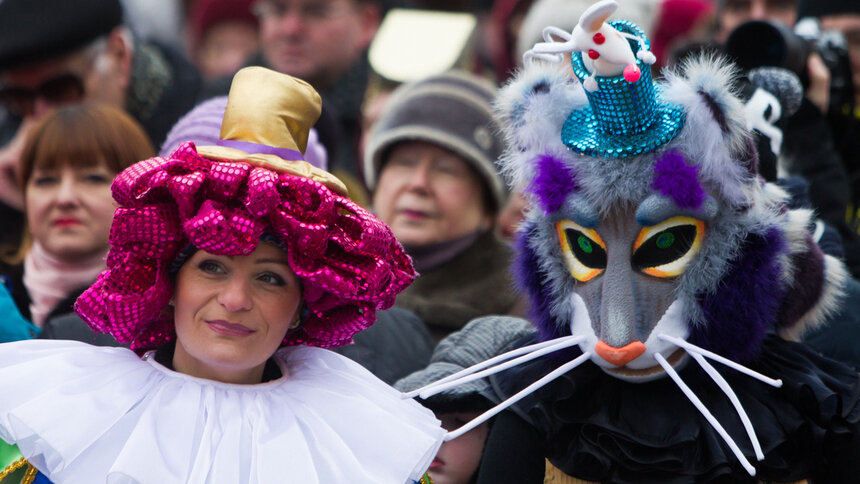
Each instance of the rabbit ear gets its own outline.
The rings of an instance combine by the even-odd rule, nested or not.
[[[593,5],[584,12],[580,18],[579,23],[580,27],[589,32],[593,32],[599,30],[602,25],[607,19],[618,7],[618,3],[614,0],[604,0]]]

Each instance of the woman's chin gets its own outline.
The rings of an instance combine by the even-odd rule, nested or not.
[[[392,227],[395,236],[402,245],[406,247],[421,247],[437,243],[442,242],[440,236],[424,227],[408,226],[404,224],[397,227]]]
[[[83,259],[87,259],[98,254],[103,254],[108,251],[108,246],[94,244],[86,240],[82,240],[78,237],[71,237],[67,235],[52,235],[46,240],[41,242],[44,249],[48,254],[58,259],[65,261],[79,261]]]

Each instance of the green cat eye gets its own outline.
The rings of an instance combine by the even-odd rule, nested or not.
[[[593,247],[590,240],[586,237],[584,235],[580,235],[577,240],[580,248],[586,253],[591,254],[593,251]]]

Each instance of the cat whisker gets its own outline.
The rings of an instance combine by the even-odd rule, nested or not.
[[[457,429],[446,434],[444,441],[450,441],[466,433],[494,416],[518,401],[588,360],[591,354],[588,351],[576,358],[562,365],[546,375],[492,408],[488,410],[471,421]]]
[[[680,338],[665,334],[661,334],[657,336],[663,340],[674,344],[682,348],[691,354],[699,354],[712,360],[717,361],[737,371],[757,379],[767,384],[777,388],[782,387],[782,381],[778,379],[773,379],[719,355],[710,351],[706,350]]]
[[[462,370],[418,389],[403,393],[402,398],[413,398],[420,395],[423,399],[461,384],[487,376],[558,350],[575,345],[584,340],[585,336],[566,336],[512,350]],[[492,366],[518,356],[520,357],[494,367]],[[483,371],[479,371],[489,367],[493,367]]]
[[[660,353],[655,353],[654,357],[681,390],[725,441],[746,470],[751,476],[755,476],[756,471],[752,464],[748,461],[735,442],[721,425],[695,394],[683,381],[674,369]]]
[[[750,420],[734,391],[728,383],[710,363],[708,363],[702,355],[695,353],[689,353],[712,379],[718,385],[734,406],[745,428],[755,452],[758,461],[764,460],[764,455],[754,429]]]

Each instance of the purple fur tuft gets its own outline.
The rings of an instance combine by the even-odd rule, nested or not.
[[[578,189],[575,173],[565,165],[563,161],[551,155],[538,155],[535,163],[537,167],[537,175],[529,187],[529,191],[537,197],[540,205],[546,214],[554,212],[560,208],[568,194]]]
[[[781,271],[777,256],[787,250],[785,241],[777,229],[772,229],[764,235],[750,234],[745,241],[739,258],[731,262],[728,272],[714,292],[699,294],[697,298],[705,319],[704,323],[691,328],[690,342],[728,358],[741,362],[755,358],[768,331],[775,325],[784,291],[779,285]]]
[[[533,223],[527,222],[525,226],[517,232],[515,258],[512,268],[517,283],[520,289],[528,295],[530,304],[528,315],[538,330],[540,341],[552,339],[564,335],[554,321],[550,313],[552,298],[551,290],[548,284],[544,283],[543,278],[544,274],[539,270],[540,265],[538,255],[529,247],[528,240],[535,235],[535,227]]]
[[[697,178],[698,167],[688,165],[681,153],[675,150],[671,150],[659,156],[654,168],[655,176],[651,186],[654,190],[673,200],[678,207],[686,209],[698,209],[704,201],[705,193]]]

